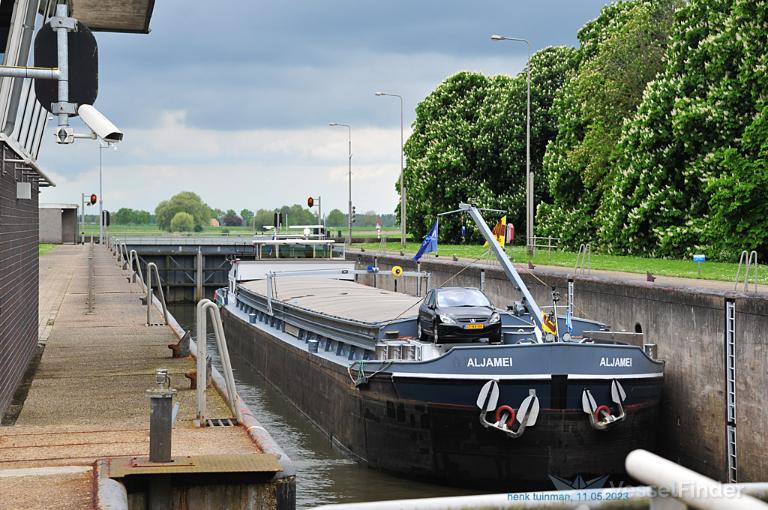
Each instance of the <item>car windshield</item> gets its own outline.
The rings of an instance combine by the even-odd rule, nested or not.
[[[476,306],[482,306],[486,307],[491,306],[488,300],[484,294],[478,290],[472,289],[443,289],[437,293],[437,302],[438,306],[443,307]]]

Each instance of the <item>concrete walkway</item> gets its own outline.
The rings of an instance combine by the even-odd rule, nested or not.
[[[40,340],[46,347],[22,410],[14,426],[0,428],[0,509],[23,508],[94,508],[94,462],[100,458],[116,456],[146,456],[148,452],[149,401],[144,391],[153,386],[155,369],[168,368],[180,408],[173,436],[173,455],[262,454],[243,427],[224,427],[196,428],[192,421],[196,414],[195,395],[183,373],[194,368],[193,357],[173,359],[167,346],[179,340],[168,326],[146,326],[146,308],[139,302],[139,285],[130,283],[105,247],[93,247],[95,303],[91,314],[87,302],[89,296],[88,277],[90,246],[60,246],[40,259]],[[231,413],[218,391],[208,390],[208,415],[219,418],[231,417]],[[153,309],[153,322],[162,323],[161,314]]]

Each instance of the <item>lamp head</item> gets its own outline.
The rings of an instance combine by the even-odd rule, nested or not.
[[[505,40],[505,37],[500,35],[494,34],[495,35],[491,35],[491,40],[496,41],[501,41]]]
[[[384,96],[385,94],[385,93],[381,91],[379,91],[375,92],[375,95],[378,96]]]
[[[333,126],[338,126],[338,123],[333,122],[328,124],[330,125],[328,126],[335,127]]]

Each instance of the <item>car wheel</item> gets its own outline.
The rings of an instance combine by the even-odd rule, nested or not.
[[[432,338],[433,336],[433,341],[436,345],[438,342],[438,330],[437,323],[436,321],[433,325],[433,331]]]
[[[418,339],[422,341],[426,341],[426,335],[422,328],[421,323],[421,319],[417,319],[417,335]]]

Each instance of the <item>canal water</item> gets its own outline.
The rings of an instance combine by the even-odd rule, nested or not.
[[[389,475],[367,468],[347,458],[331,444],[329,437],[317,428],[273,386],[263,378],[246,362],[231,353],[234,375],[239,394],[262,424],[288,455],[296,468],[297,508],[310,508],[320,504],[345,503],[397,499],[466,495],[473,493],[465,489],[423,483]],[[182,327],[195,332],[195,305],[172,305],[168,308]],[[220,368],[214,340],[210,334],[208,340],[212,363]]]

